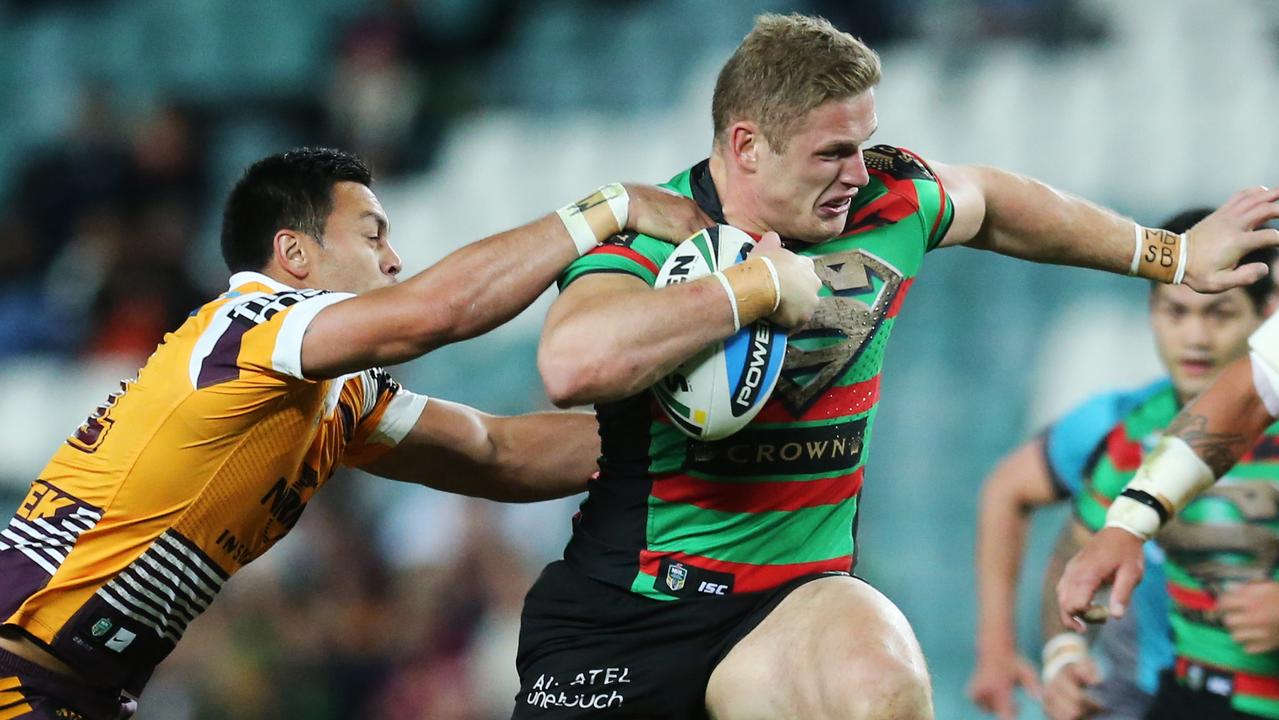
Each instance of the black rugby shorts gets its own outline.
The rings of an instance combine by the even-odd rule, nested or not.
[[[805,576],[768,591],[659,601],[588,578],[563,560],[549,564],[527,595],[522,616],[517,665],[521,683],[512,719],[555,718],[660,718],[674,720],[706,720],[705,692],[711,673],[732,647],[758,625],[793,589],[828,574]]]

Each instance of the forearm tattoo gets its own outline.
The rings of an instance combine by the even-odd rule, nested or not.
[[[1237,462],[1247,449],[1249,444],[1247,439],[1239,433],[1220,433],[1208,431],[1208,420],[1206,416],[1183,412],[1174,419],[1168,430],[1169,435],[1178,437],[1185,442],[1204,460],[1216,477],[1220,477]]]

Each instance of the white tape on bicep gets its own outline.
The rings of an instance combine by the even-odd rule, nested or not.
[[[1255,351],[1250,353],[1250,360],[1254,389],[1271,417],[1279,417],[1279,385],[1279,372]]]

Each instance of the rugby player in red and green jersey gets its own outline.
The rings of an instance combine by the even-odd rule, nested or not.
[[[1279,425],[1270,425],[1260,439],[1220,483],[1192,502],[1147,545],[1146,556],[1161,560],[1167,599],[1165,613],[1171,625],[1175,662],[1160,676],[1157,694],[1144,717],[1171,720],[1182,718],[1279,718],[1279,546]],[[1209,384],[1221,369],[1248,354],[1248,339],[1275,307],[1274,282],[1268,277],[1249,286],[1217,295],[1201,295],[1182,287],[1155,286],[1152,296],[1152,319],[1162,360],[1169,366],[1171,381],[1136,404],[1112,429],[1074,499],[1077,528],[1067,539],[1102,529],[1109,511],[1184,403]],[[1046,669],[1055,668],[1056,704],[1045,703],[1050,719],[1063,720],[1092,717],[1084,686],[1097,682],[1097,670],[1086,657],[1084,637],[1061,625],[1055,605],[1044,632],[1056,634],[1045,649]],[[1078,541],[1065,540],[1053,558],[1069,559],[1080,547]],[[1064,563],[1054,563],[1045,584],[1055,585]],[[1136,601],[1118,622],[1130,621]],[[1258,257],[1274,258],[1268,250]]]
[[[811,718],[932,718],[931,691],[921,651],[905,619],[887,598],[851,575],[858,496],[875,413],[884,345],[927,250],[961,243],[1031,260],[1127,271],[1212,292],[1254,281],[1266,267],[1236,264],[1247,250],[1279,241],[1279,232],[1252,232],[1258,223],[1276,215],[1276,192],[1245,192],[1183,236],[1149,229],[1027,178],[990,168],[931,165],[905,149],[867,143],[878,125],[873,88],[879,78],[879,59],[865,45],[817,18],[763,15],[719,74],[713,102],[714,138],[711,157],[674,177],[667,187],[693,198],[713,218],[757,234],[777,232],[795,252],[812,258],[824,285],[814,317],[793,330],[782,377],[769,403],[745,430],[719,442],[693,442],[666,423],[645,390],[680,362],[762,316],[787,324],[796,320],[794,277],[765,257],[751,257],[723,274],[654,291],[650,285],[668,253],[641,235],[603,247],[576,261],[561,277],[562,294],[548,314],[538,361],[548,392],[558,405],[596,404],[602,441],[601,474],[583,505],[563,560],[549,566],[527,596],[517,662],[522,682],[514,717]]]

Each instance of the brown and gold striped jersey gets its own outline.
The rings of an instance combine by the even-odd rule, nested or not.
[[[0,620],[21,630],[89,678],[138,694],[153,670],[234,572],[267,550],[293,527],[313,494],[341,464],[359,467],[399,443],[420,416],[427,398],[404,391],[383,369],[372,369],[330,380],[305,379],[301,367],[302,336],[317,312],[351,295],[289,288],[257,273],[236,273],[228,292],[198,309],[179,329],[167,335],[134,379],[126,382],[76,430],[41,472],[0,537]]]

